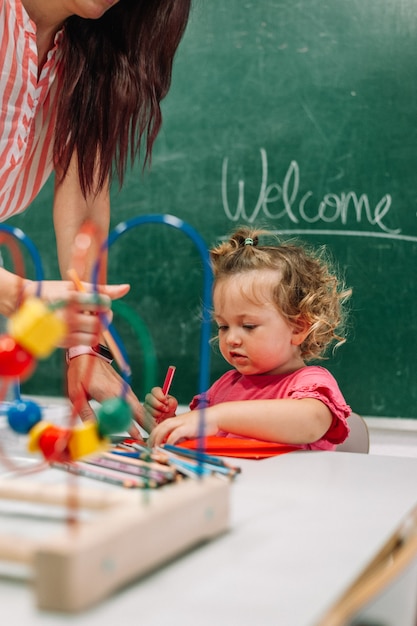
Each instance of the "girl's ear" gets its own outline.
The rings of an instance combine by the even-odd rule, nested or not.
[[[301,345],[308,335],[312,326],[304,319],[300,318],[294,326],[293,331],[291,343],[297,346]]]

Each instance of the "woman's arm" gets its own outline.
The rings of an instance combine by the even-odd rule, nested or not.
[[[101,298],[99,303],[95,297],[87,297],[76,290],[72,281],[47,280],[42,282],[40,296],[47,303],[54,303],[64,301],[71,305],[71,314],[67,314],[66,310],[57,309],[56,313],[63,316],[68,324],[68,332],[59,347],[68,347],[80,344],[89,345],[96,345],[100,338],[97,326],[97,318],[90,313],[108,313],[111,304],[111,300],[122,297],[128,291],[129,285],[106,285],[100,287]],[[9,317],[16,312],[21,302],[28,297],[38,297],[38,283],[21,277],[0,267],[0,314]]]
[[[94,224],[102,240],[107,237],[110,218],[110,208],[109,191],[107,186],[96,195],[91,194],[85,199],[80,188],[76,160],[74,156],[71,165],[63,181],[56,184],[54,202],[54,222],[60,271],[64,279],[71,264],[74,241],[82,226],[88,221]],[[68,368],[68,394],[71,401],[76,402],[80,417],[85,420],[93,417],[94,413],[88,401],[94,399],[100,402],[108,398],[120,395],[122,384],[121,378],[110,365],[98,357],[90,355],[81,355],[71,359]],[[92,245],[86,254],[83,268],[77,268],[81,279],[90,279],[93,266],[97,258],[97,253],[101,243],[100,238],[98,244]],[[140,424],[144,423],[143,408],[136,396],[130,391],[127,398],[132,408],[135,420]],[[106,266],[106,259],[102,261],[99,282],[105,282]],[[131,433],[134,437],[139,432],[133,428]]]
[[[268,441],[292,444],[307,444],[318,440],[328,431],[332,422],[332,414],[325,404],[315,398],[304,398],[300,399],[274,399],[237,401],[218,404],[204,409],[204,423],[206,436],[216,435],[220,430],[232,434]],[[173,444],[184,438],[193,438],[199,436],[201,412],[196,410],[166,420],[157,426],[151,434],[150,443],[154,445],[158,445],[165,441]]]
[[[69,170],[62,181],[55,184],[54,201],[54,221],[58,258],[61,274],[64,279],[72,261],[74,241],[82,226],[88,221],[93,223],[95,227],[98,241],[87,249],[85,259],[85,265],[83,270],[77,269],[82,280],[89,280],[94,263],[97,257],[97,250],[108,234],[110,219],[110,204],[109,191],[107,184],[98,194],[90,194],[86,199],[82,194],[79,182],[76,158],[74,154]],[[103,259],[102,272],[99,282],[105,283],[106,269],[106,259]],[[59,172],[56,179],[59,181]]]
[[[26,281],[14,274],[0,267],[0,314],[9,317],[16,309],[22,294],[22,290]]]

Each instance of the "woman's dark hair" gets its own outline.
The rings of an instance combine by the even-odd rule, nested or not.
[[[69,17],[64,26],[63,51],[63,81],[59,100],[54,149],[54,161],[65,176],[73,154],[77,152],[80,183],[83,193],[100,191],[115,169],[121,186],[129,157],[133,161],[140,151],[143,138],[145,143],[144,165],[150,161],[153,145],[162,123],[160,103],[170,88],[174,56],[185,30],[190,12],[191,0],[121,0],[98,19],[85,19],[75,16]]]

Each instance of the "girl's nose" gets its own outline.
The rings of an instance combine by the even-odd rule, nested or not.
[[[241,341],[240,333],[236,330],[234,329],[229,329],[227,333],[226,341],[229,346],[233,346],[240,345]]]

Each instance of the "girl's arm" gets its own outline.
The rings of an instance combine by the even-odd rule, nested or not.
[[[332,421],[332,414],[325,404],[319,400],[312,398],[301,399],[276,399],[237,401],[218,404],[204,409],[205,436],[216,435],[220,430],[231,434],[268,441],[298,445],[311,443],[321,438],[330,428]],[[199,410],[195,410],[165,421],[156,427],[151,435],[150,440],[151,445],[159,445],[163,442],[174,444],[184,438],[193,438],[199,435],[201,414]]]

